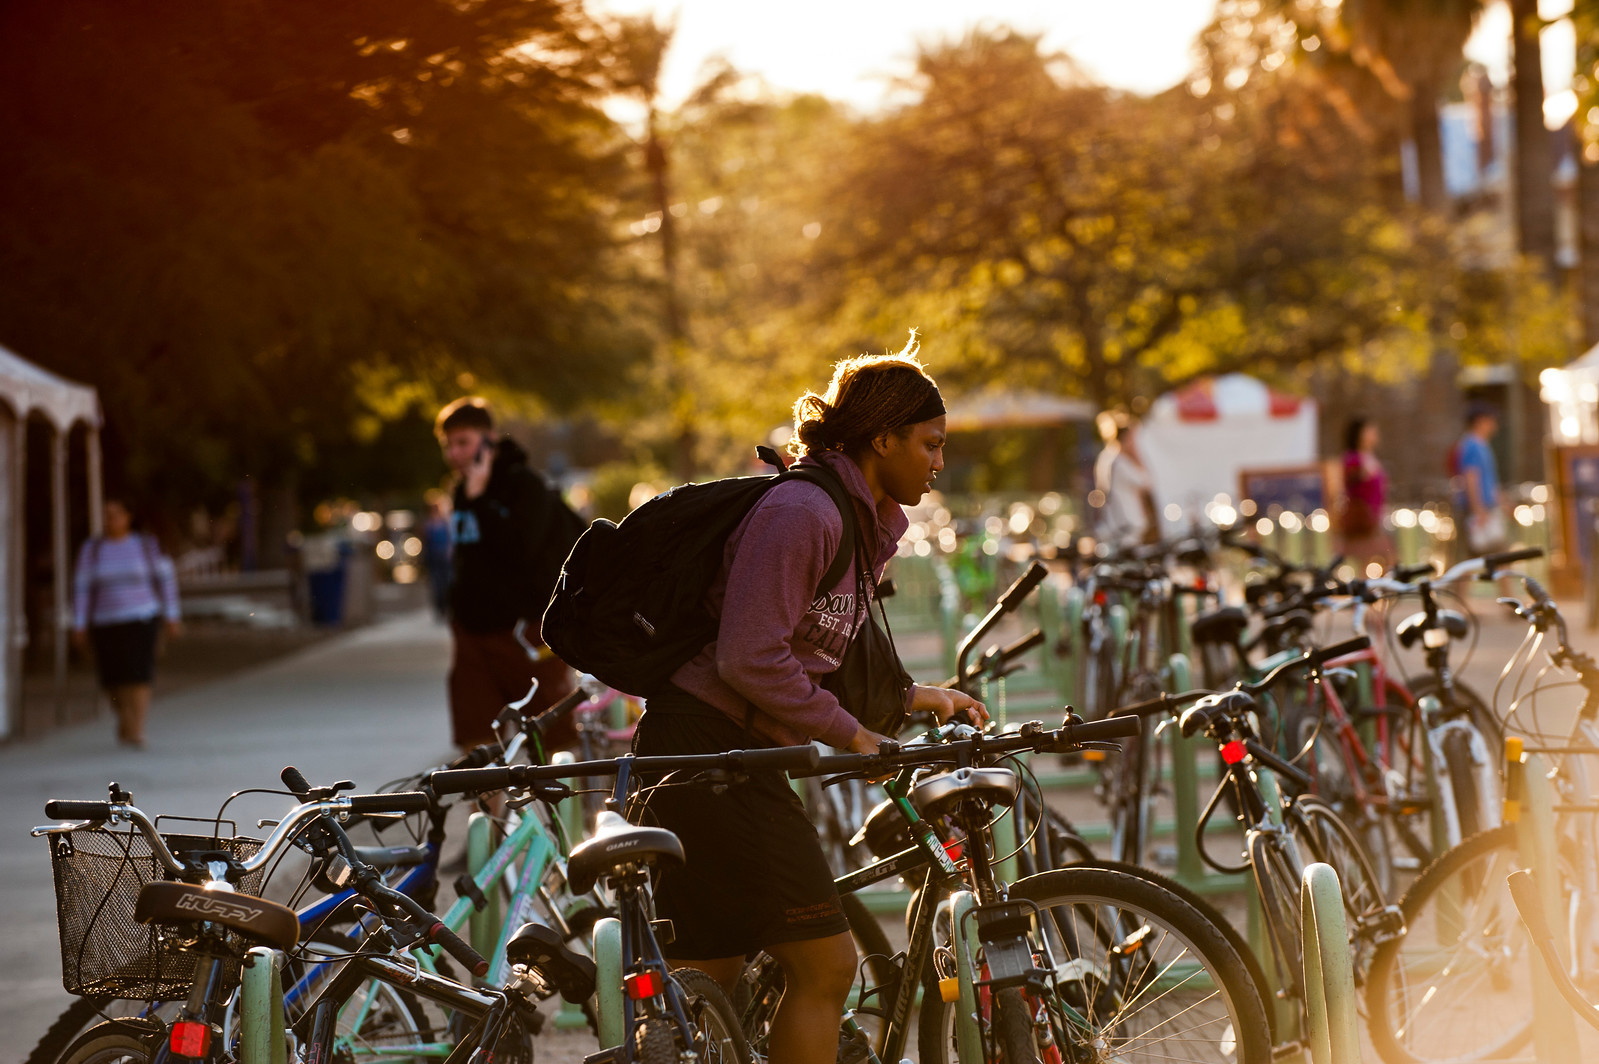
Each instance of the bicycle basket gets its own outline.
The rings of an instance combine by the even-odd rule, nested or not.
[[[51,854],[65,990],[74,995],[139,1000],[161,1000],[185,997],[193,982],[196,957],[183,951],[158,926],[136,923],[133,912],[142,885],[165,878],[165,870],[152,855],[148,841],[138,832],[88,829],[50,836]],[[226,851],[243,861],[259,850],[261,841],[244,837],[218,838],[205,835],[163,834],[162,838],[174,853],[197,850]],[[264,874],[256,871],[235,885],[241,893],[257,894]],[[226,962],[223,978],[229,989],[238,982],[238,962]]]

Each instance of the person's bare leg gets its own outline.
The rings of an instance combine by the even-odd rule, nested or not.
[[[770,1034],[771,1051],[768,1064],[835,1064],[841,1019],[855,975],[858,958],[853,939],[847,931],[831,937],[778,944],[766,950],[784,967],[785,991],[774,1018]]]
[[[146,724],[152,695],[152,688],[150,684],[137,684],[124,687],[125,721],[127,722],[128,734],[125,741],[140,746],[144,745]]]
[[[703,971],[717,981],[731,999],[746,960],[741,956],[705,960],[677,960],[667,959],[668,968],[675,969],[689,967]]]
[[[128,728],[128,721],[129,687],[125,685],[115,685],[105,689],[116,719],[117,727],[117,737],[119,742],[127,742],[129,733]]]

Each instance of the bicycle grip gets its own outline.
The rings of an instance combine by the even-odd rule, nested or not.
[[[512,785],[510,768],[505,767],[439,770],[428,774],[427,783],[436,794],[472,794],[506,789]]]
[[[1494,553],[1483,556],[1482,560],[1486,569],[1490,571],[1499,567],[1522,561],[1531,560],[1543,557],[1545,552],[1542,547],[1530,547]]]
[[[499,759],[504,753],[503,746],[497,742],[485,744],[480,744],[449,763],[447,769],[463,769],[484,767]]]
[[[104,821],[111,817],[111,803],[104,801],[50,800],[45,803],[45,815],[50,818],[60,820],[89,820]]]
[[[350,795],[346,797],[350,812],[359,814],[427,811],[431,806],[431,799],[426,793],[413,791],[402,791],[376,794]]]
[[[1369,636],[1358,636],[1331,645],[1316,649],[1311,656],[1315,664],[1320,664],[1330,660],[1360,652],[1370,648],[1371,642]]]
[[[1034,562],[1028,570],[1011,585],[999,598],[998,605],[1006,612],[1011,611],[1047,577],[1048,569],[1042,563]]]
[[[541,734],[546,730],[568,715],[588,699],[588,693],[580,686],[572,692],[537,716],[533,722]]]
[[[1098,741],[1106,741],[1139,735],[1142,730],[1142,720],[1137,716],[1128,715],[1111,717],[1096,721],[1070,725],[1066,730],[1071,743],[1084,743]]]
[[[821,759],[820,751],[814,746],[808,745],[737,751],[729,752],[729,759],[738,767],[748,770],[806,771],[816,768]]]
[[[1106,719],[1129,718],[1136,719],[1146,716],[1171,713],[1175,710],[1176,702],[1171,695],[1167,694],[1145,701],[1131,704],[1113,709]]]
[[[280,774],[280,779],[289,790],[297,797],[303,800],[307,797],[312,788],[308,780],[296,767],[291,765],[284,768]]]
[[[1413,565],[1401,565],[1396,567],[1393,573],[1394,579],[1406,583],[1412,582],[1423,577],[1430,577],[1436,575],[1436,569],[1433,563],[1429,561]]]
[[[441,922],[435,922],[428,931],[428,938],[461,964],[476,977],[485,977],[489,971],[489,961],[483,957],[467,943]]]

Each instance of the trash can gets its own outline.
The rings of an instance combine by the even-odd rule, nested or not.
[[[307,580],[310,620],[315,626],[339,627],[344,622],[347,576],[351,547],[347,539],[332,533],[305,537],[302,549],[303,562]]]

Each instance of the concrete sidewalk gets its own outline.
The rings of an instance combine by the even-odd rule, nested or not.
[[[147,813],[211,817],[227,794],[248,787],[281,788],[278,775],[283,766],[294,763],[316,784],[351,778],[362,791],[444,760],[450,749],[444,682],[449,659],[449,631],[420,612],[323,642],[283,659],[159,700],[152,710],[148,749],[130,750],[117,746],[109,719],[78,725],[33,741],[0,747],[0,906],[5,914],[0,947],[0,1060],[20,1060],[70,1000],[61,986],[54,896],[46,842],[28,837],[28,828],[46,822],[42,807],[49,797],[103,799],[109,779],[121,783]],[[250,795],[228,808],[241,834],[257,835],[256,818],[280,816],[290,801],[282,796]]]

